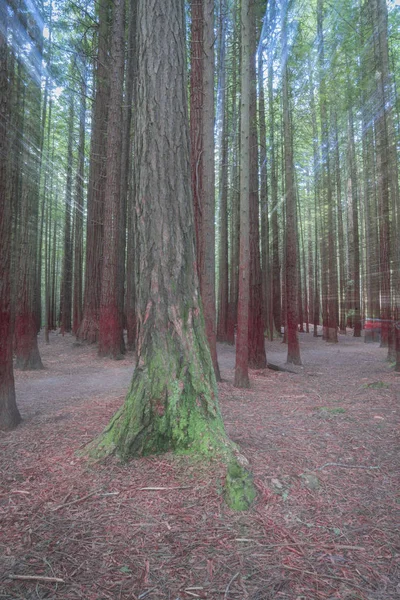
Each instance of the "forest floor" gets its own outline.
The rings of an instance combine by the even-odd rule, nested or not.
[[[251,371],[251,390],[233,388],[234,348],[220,345],[219,358],[223,381],[219,386],[221,407],[228,433],[249,460],[259,496],[249,511],[236,514],[225,505],[222,493],[224,474],[218,464],[207,465],[170,454],[120,464],[115,458],[91,465],[78,452],[101,431],[123,400],[133,372],[133,355],[117,362],[97,357],[95,348],[74,344],[74,337],[51,334],[50,346],[39,336],[45,371],[16,374],[17,399],[24,421],[14,432],[0,435],[0,599],[115,600],[189,600],[195,598],[214,600],[332,600],[336,599],[383,600],[400,598],[399,479],[399,420],[400,378],[386,361],[386,350],[342,334],[337,345],[330,345],[309,334],[300,334],[303,365],[297,372]],[[287,348],[278,340],[267,343],[267,357],[272,363],[284,365]]]

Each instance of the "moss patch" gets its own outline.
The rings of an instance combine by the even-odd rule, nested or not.
[[[237,511],[241,511],[246,510],[250,507],[256,496],[256,491],[253,483],[253,479],[251,473],[236,461],[232,461],[228,467],[225,485],[225,491],[224,495],[227,503],[230,508]]]

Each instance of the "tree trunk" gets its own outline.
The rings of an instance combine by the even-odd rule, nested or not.
[[[26,81],[25,90],[26,113],[30,117],[25,119],[25,138],[22,179],[21,196],[20,245],[19,263],[14,335],[15,339],[16,368],[26,370],[43,368],[37,344],[37,301],[36,296],[38,291],[37,280],[37,259],[39,192],[40,185],[39,178],[40,157],[38,151],[41,141],[41,62],[42,48],[42,33],[37,23],[41,21],[29,14],[29,34],[32,40],[31,52],[37,57],[32,62],[33,66]]]
[[[226,342],[230,341],[228,335],[229,289],[228,266],[228,145],[229,141],[228,122],[228,112],[226,88],[226,28],[225,24],[226,16],[226,2],[222,3],[220,9],[220,23],[219,66],[218,79],[219,101],[217,119],[220,129],[220,149],[221,157],[219,185],[219,244],[218,267],[218,306],[217,339],[221,342]]]
[[[137,292],[139,327],[136,368],[126,401],[95,446],[103,452],[115,451],[124,458],[171,450],[189,450],[208,455],[226,452],[229,443],[225,434],[217,402],[217,387],[203,319],[196,268],[194,219],[191,194],[188,122],[186,95],[184,2],[173,0],[138,0],[138,79],[135,135],[136,189],[138,224],[138,279]]]
[[[125,235],[125,231],[120,231],[122,206],[121,199],[122,119],[122,110],[125,48],[124,39],[125,0],[114,0],[113,7],[113,20],[111,40],[110,71],[110,105],[108,114],[106,175],[104,207],[103,260],[100,305],[99,334],[99,355],[111,357],[115,359],[119,358],[125,352],[123,336],[123,316],[121,309],[119,281],[120,273],[120,256],[121,252],[120,237]],[[124,133],[129,136],[129,131]]]
[[[255,1],[251,1],[250,8],[250,37],[252,41],[250,71],[250,121],[249,178],[249,208],[250,230],[250,288],[249,311],[249,367],[255,369],[263,369],[266,365],[265,340],[264,334],[262,273],[261,268],[260,247],[259,199],[258,162],[257,110],[256,48],[257,44]]]
[[[100,302],[103,256],[103,234],[104,200],[107,140],[106,142],[109,95],[109,61],[108,52],[110,23],[110,0],[99,0],[99,22],[97,59],[95,81],[95,93],[92,117],[92,132],[88,189],[87,212],[86,258],[84,299],[83,310],[83,318],[77,334],[78,339],[94,344],[98,339]]]
[[[190,127],[191,139],[191,167],[197,247],[197,264],[206,330],[217,380],[220,379],[216,348],[215,272],[215,183],[214,160],[214,55],[213,16],[214,4],[213,0],[192,0],[192,36],[191,91]]]
[[[250,254],[249,236],[250,232],[249,200],[250,166],[249,158],[250,154],[250,77],[251,44],[250,35],[250,7],[249,0],[242,0],[241,11],[241,49],[242,53],[241,72],[241,105],[240,114],[241,118],[240,153],[240,238],[239,261],[239,281],[236,350],[235,375],[234,382],[235,387],[244,388],[249,388],[248,364],[249,356],[248,340],[249,324],[249,306],[250,288],[249,284]]]
[[[9,95],[10,97],[8,65],[7,30],[0,27],[0,127],[1,131],[0,140],[0,277],[0,430],[10,430],[17,426],[21,419],[16,403],[13,369],[13,354],[12,341],[13,337],[11,313],[11,242],[12,220],[12,198],[8,181],[9,174],[7,169],[8,155],[8,131],[10,116]],[[6,8],[5,4],[0,4],[0,23],[6,24]]]
[[[85,143],[86,104],[87,82],[87,69],[85,59],[86,58],[82,57],[81,64],[82,72],[80,73],[81,83],[80,113],[79,118],[78,164],[76,175],[75,192],[74,236],[74,262],[73,275],[74,279],[73,292],[73,323],[72,330],[75,335],[78,331],[82,320],[83,273],[83,223],[84,205]]]
[[[269,143],[270,147],[271,197],[271,217],[272,239],[272,306],[275,329],[280,335],[282,326],[281,303],[281,271],[279,251],[279,234],[278,211],[278,189],[275,147],[275,116],[273,90],[274,77],[273,62],[273,53],[271,52],[269,56],[268,65],[268,89],[269,111]],[[275,2],[270,4],[270,34],[275,22]]]
[[[136,105],[134,94],[137,64],[136,39],[137,17],[137,2],[130,4],[129,21],[128,48],[128,56],[126,74],[125,110],[123,143],[125,160],[123,164],[123,175],[122,194],[127,194],[127,255],[130,259],[126,261],[126,293],[125,302],[127,337],[127,350],[134,350],[136,346],[137,329],[135,291],[136,284],[135,267],[135,216],[134,177],[134,165],[131,160],[131,151],[133,139],[132,134],[132,104]]]
[[[282,51],[283,61],[282,84],[283,110],[284,167],[286,208],[286,241],[285,264],[286,290],[286,322],[288,349],[287,358],[288,363],[300,365],[301,361],[298,337],[298,294],[297,235],[296,202],[293,156],[291,117],[289,91],[289,71],[287,61],[288,54],[287,37],[287,22],[288,0],[283,0],[282,11]]]
[[[73,270],[73,241],[72,236],[73,232],[72,221],[72,191],[73,169],[74,124],[74,119],[75,115],[74,104],[74,97],[70,91],[69,104],[68,131],[67,164],[66,189],[65,196],[65,214],[64,237],[63,262],[63,269],[61,285],[60,302],[61,321],[60,326],[62,335],[67,332],[71,332],[72,308],[72,292]],[[73,72],[71,67],[70,72]]]

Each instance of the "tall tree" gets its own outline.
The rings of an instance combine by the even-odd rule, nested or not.
[[[19,14],[26,29],[28,37],[28,54],[26,58],[31,67],[26,74],[25,91],[25,114],[24,131],[26,141],[23,152],[23,166],[21,186],[21,216],[19,232],[19,245],[18,278],[15,317],[15,341],[16,367],[24,370],[39,369],[43,368],[37,342],[37,305],[36,296],[38,292],[37,278],[38,216],[39,209],[41,126],[41,91],[42,49],[43,43],[42,28],[43,24],[40,13],[35,11],[33,5],[28,8],[24,15]]]
[[[250,229],[249,200],[250,168],[250,89],[251,85],[250,78],[251,45],[250,34],[250,0],[242,0],[241,9],[241,95],[240,118],[240,125],[241,129],[240,140],[240,241],[238,306],[236,348],[235,374],[234,385],[240,388],[245,388],[249,387],[248,365],[249,353],[248,343],[250,286],[249,282],[250,270],[250,245],[249,241]]]
[[[260,250],[259,187],[259,180],[257,116],[257,83],[256,70],[257,42],[258,38],[256,24],[256,0],[250,0],[250,38],[251,42],[250,75],[250,109],[249,168],[249,224],[250,246],[250,279],[249,284],[250,288],[249,307],[249,367],[257,369],[265,368],[266,362],[264,331],[265,327],[263,313],[263,291]]]
[[[99,355],[119,358],[125,352],[123,336],[123,316],[121,308],[119,280],[122,275],[120,271],[121,251],[120,237],[125,238],[125,229],[121,232],[121,214],[122,210],[121,187],[122,145],[122,109],[124,74],[124,61],[125,53],[124,34],[125,0],[114,0],[113,5],[113,20],[111,38],[110,77],[110,101],[107,130],[107,151],[104,216],[104,232],[103,261],[100,306],[99,333]]]
[[[67,164],[65,202],[64,246],[63,251],[63,266],[60,297],[60,315],[61,313],[60,325],[61,333],[71,332],[72,310],[72,293],[73,271],[73,233],[72,220],[73,216],[72,205],[73,167],[74,125],[75,112],[74,105],[74,96],[70,90],[68,102],[69,107],[68,114],[68,137]],[[70,70],[72,74],[72,64]]]
[[[288,349],[287,362],[294,364],[301,364],[300,351],[298,337],[298,280],[297,255],[296,202],[293,156],[291,118],[289,88],[288,45],[288,33],[287,29],[288,11],[288,0],[283,0],[282,7],[282,80],[283,116],[284,164],[286,223],[285,279],[286,283],[286,324]]]
[[[0,21],[4,26],[0,27],[0,128],[1,132],[0,139],[0,430],[8,430],[17,426],[21,419],[16,403],[13,369],[11,300],[11,252],[12,198],[8,181],[7,165],[8,157],[8,130],[10,118],[10,110],[9,101],[10,97],[8,63],[7,30],[5,26],[7,20],[5,4],[0,3]]]
[[[92,344],[98,340],[103,248],[104,190],[105,186],[106,152],[107,145],[106,141],[109,95],[109,58],[108,53],[110,22],[110,0],[99,0],[98,7],[98,27],[94,101],[92,113],[92,127],[87,207],[87,213],[86,258],[83,312],[83,318],[76,336],[81,340]]]
[[[220,379],[216,347],[215,271],[215,184],[214,151],[214,48],[213,20],[214,0],[192,0],[191,79],[191,103],[190,118],[192,193],[194,201],[197,248],[197,263],[207,336],[217,380]]]
[[[105,452],[115,451],[124,458],[175,449],[190,449],[206,455],[227,452],[228,444],[218,407],[216,381],[204,326],[195,261],[195,236],[190,172],[189,135],[186,86],[184,2],[175,0],[139,0],[137,21],[138,69],[135,118],[135,177],[136,203],[139,225],[137,229],[138,269],[137,296],[139,325],[138,330],[137,361],[129,393],[123,406],[116,414],[96,445]]]

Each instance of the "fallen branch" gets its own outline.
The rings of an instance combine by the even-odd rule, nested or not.
[[[378,466],[373,466],[355,465],[351,465],[340,463],[329,462],[313,470],[317,470],[316,471],[324,469],[326,467],[331,466],[335,466],[345,468],[365,469],[370,470],[375,470],[381,468]]]
[[[50,577],[35,575],[12,575],[12,574],[7,577],[12,580],[33,581],[53,582],[56,583],[66,583],[63,579],[55,577]]]
[[[52,509],[52,512],[55,512],[63,508],[77,504],[86,500],[92,496],[99,493],[102,490],[96,490],[80,498],[76,499],[76,500],[61,504],[56,507]]]

